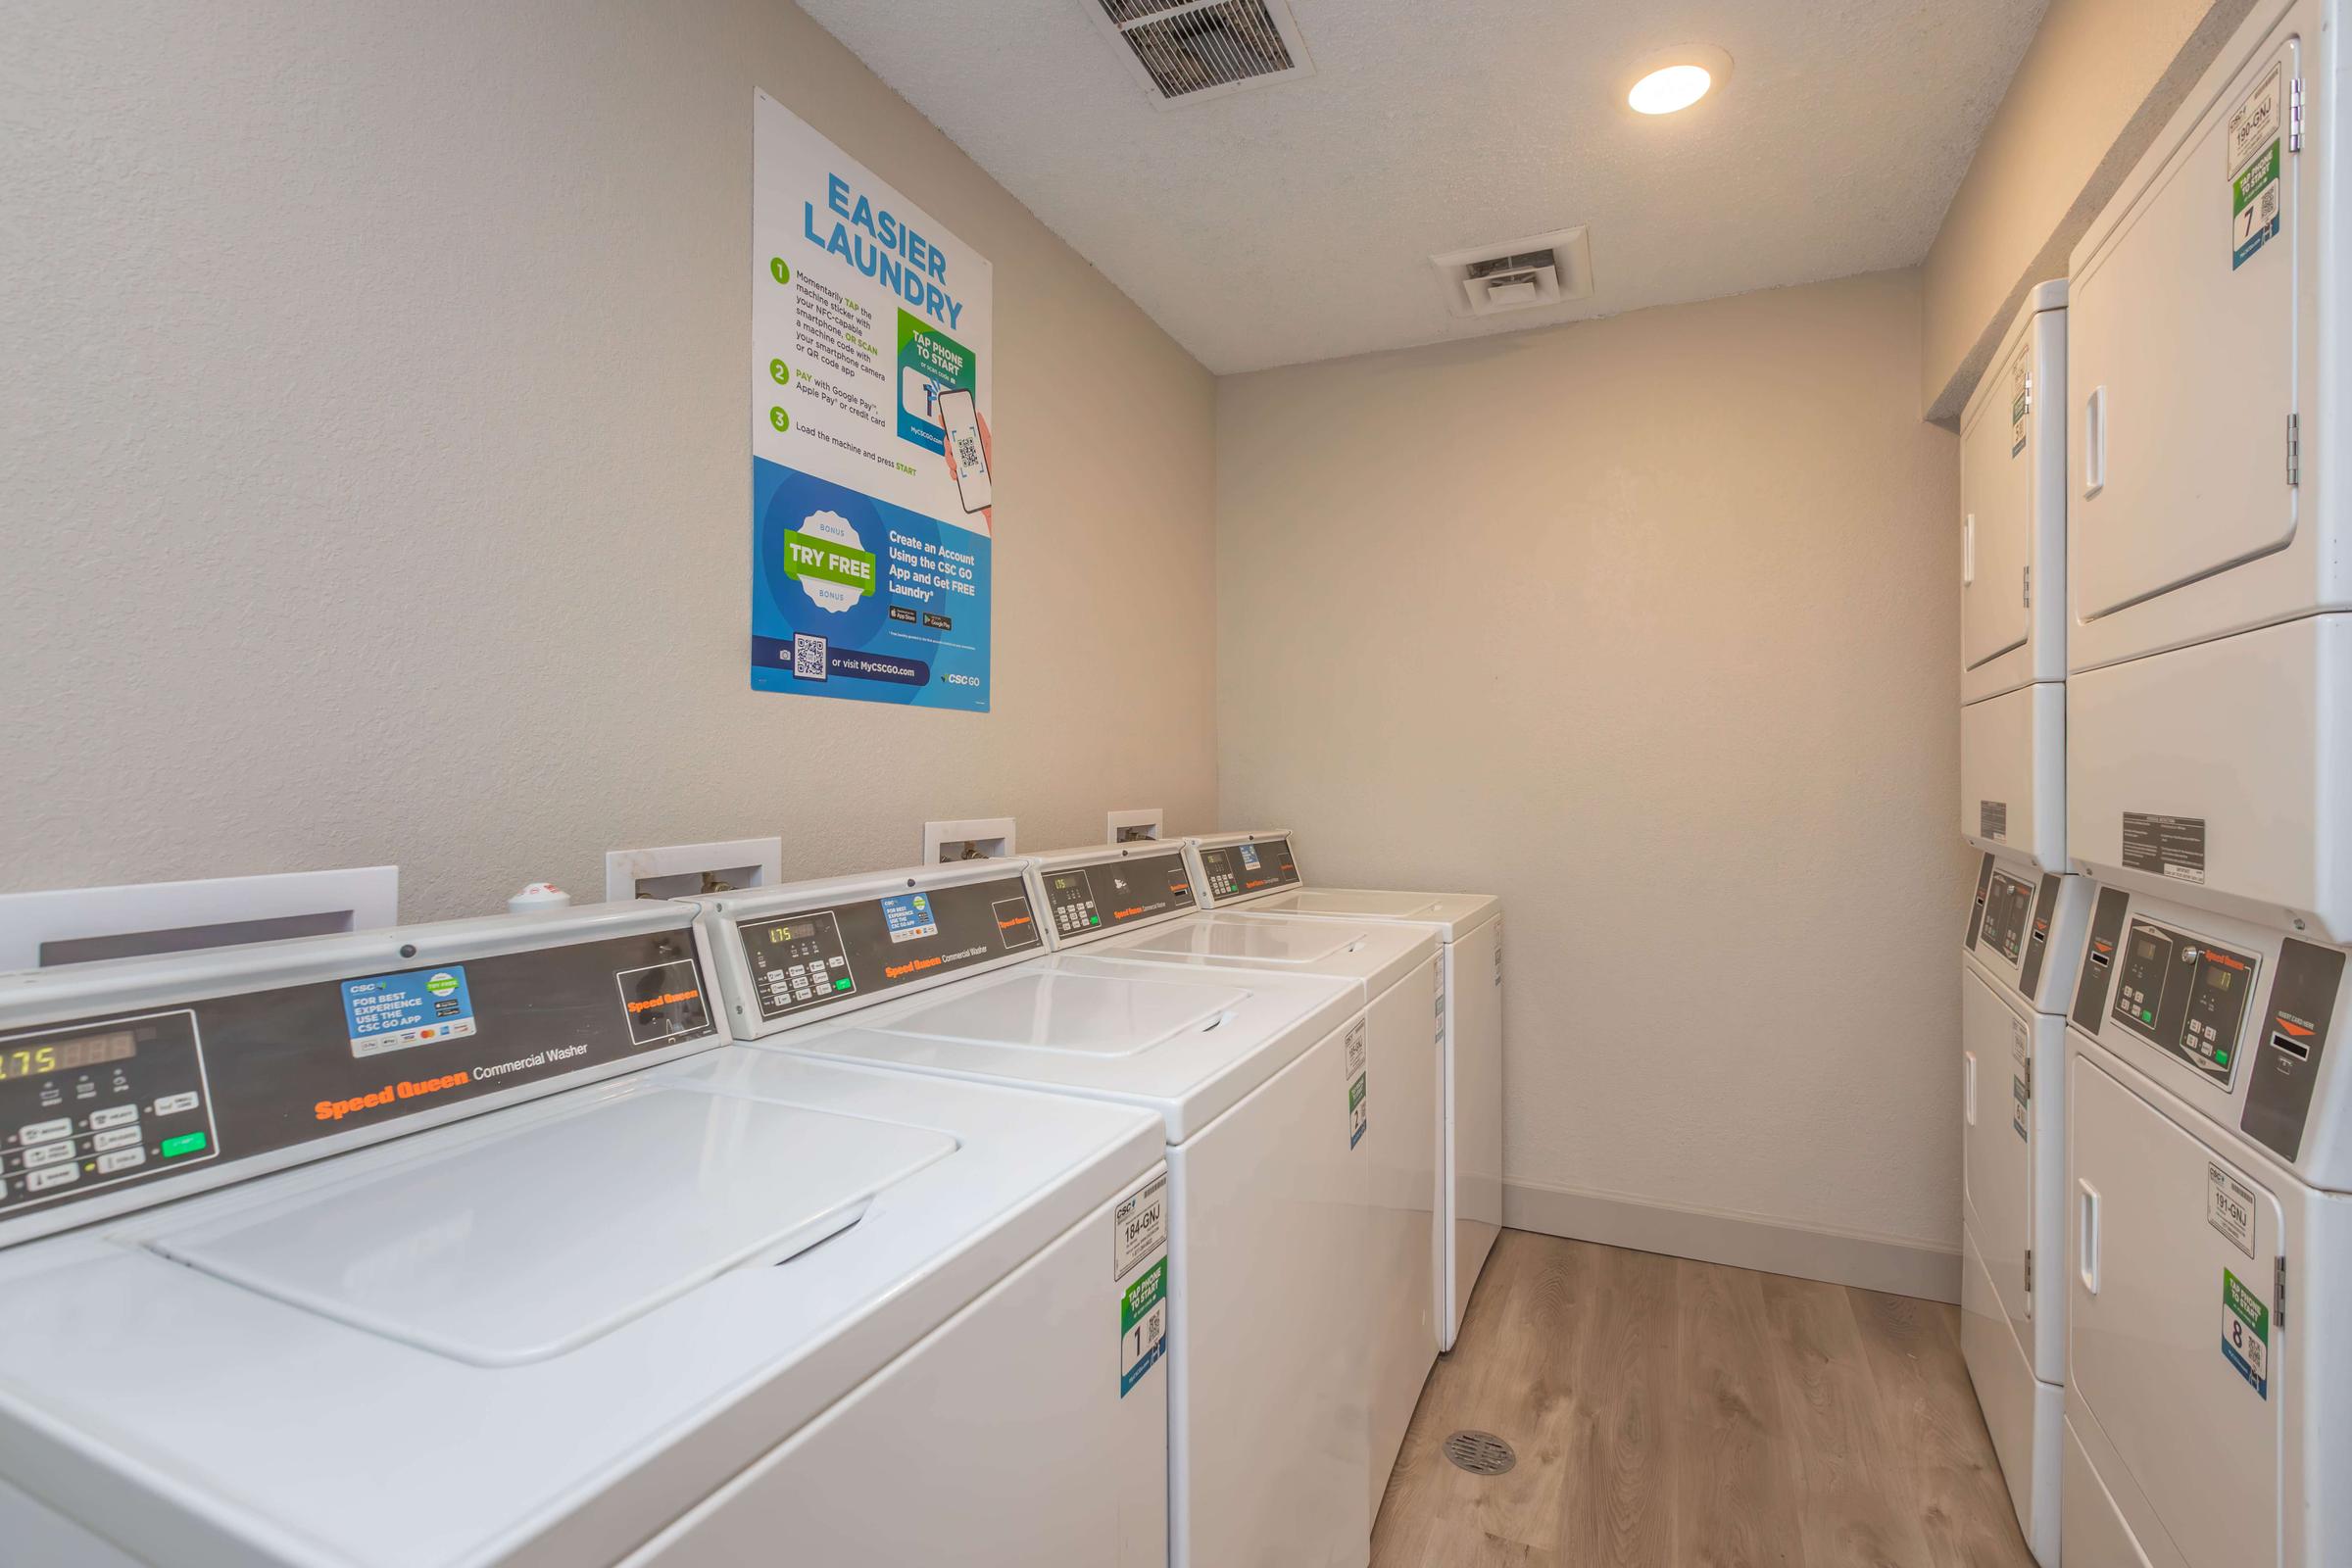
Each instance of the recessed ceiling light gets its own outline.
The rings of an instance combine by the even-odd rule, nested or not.
[[[1731,61],[1722,50],[1703,46],[1687,46],[1655,53],[1636,67],[1636,76],[1625,95],[1629,108],[1645,116],[1668,115],[1690,107],[1729,77]]]

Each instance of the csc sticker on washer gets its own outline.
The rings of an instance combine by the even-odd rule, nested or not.
[[[477,1029],[463,965],[439,969],[421,969],[342,982],[341,991],[352,1054],[360,1058],[441,1041],[474,1036]]]
[[[1163,1174],[1119,1203],[1114,1211],[1114,1282],[1123,1281],[1142,1263],[1168,1246],[1168,1178]]]
[[[2284,108],[2282,67],[2276,67],[2232,114],[2229,135],[2229,171],[2232,209],[2232,270],[2241,267],[2281,231],[2280,193],[2282,113]]]
[[[2251,1188],[2218,1164],[2208,1162],[2208,1222],[2216,1231],[2230,1240],[2250,1259],[2255,1255],[2255,1199]]]
[[[1119,1394],[1123,1399],[1166,1353],[1169,1274],[1168,1244],[1168,1179],[1163,1173],[1114,1208],[1113,1259],[1114,1283],[1125,1282],[1119,1296]]]
[[[1345,1044],[1344,1064],[1347,1081],[1349,1121],[1349,1146],[1351,1150],[1358,1145],[1368,1129],[1368,1072],[1365,1040],[1366,1020],[1358,1018],[1348,1029]]]
[[[1166,1353],[1168,1260],[1164,1254],[1148,1266],[1120,1295],[1120,1397],[1124,1397]]]
[[[2231,1272],[2225,1267],[2223,1284],[2222,1348],[2225,1355],[2259,1396],[2267,1399],[2268,1332],[2270,1321],[2270,1308]]]

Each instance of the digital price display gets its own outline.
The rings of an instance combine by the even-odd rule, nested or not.
[[[0,1053],[0,1082],[63,1072],[134,1057],[138,1047],[134,1033],[122,1029],[35,1046],[14,1046]]]

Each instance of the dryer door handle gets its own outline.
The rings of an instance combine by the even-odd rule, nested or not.
[[[2085,400],[2083,414],[2083,466],[2082,495],[2083,499],[2093,498],[2102,491],[2107,479],[2107,388],[2103,385],[2094,389]]]
[[[2087,1293],[2095,1297],[2099,1290],[2099,1233],[2101,1195],[2089,1182],[2079,1178],[2080,1219],[2078,1231],[2079,1279]]]
[[[1978,1122],[1976,1056],[1973,1052],[1964,1051],[1963,1088],[1965,1124],[1973,1128]]]

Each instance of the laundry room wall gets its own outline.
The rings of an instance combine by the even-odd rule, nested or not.
[[[1213,383],[1197,363],[834,40],[781,0],[636,3],[187,6],[164,0],[24,0],[0,66],[0,335],[9,437],[0,464],[1,890],[399,861],[411,918],[483,911],[535,876],[598,897],[604,849],[782,832],[790,875],[910,861],[925,818],[1013,813],[1028,845],[1098,841],[1106,807],[1162,806],[1178,831],[1213,820]],[[995,266],[998,523],[994,712],[980,716],[751,693],[747,684],[750,136],[754,88],[764,88],[985,253]],[[1148,636],[1117,623],[1132,599],[1104,591],[1148,572],[1155,613]]]
[[[1948,1297],[1958,1283],[1957,945],[1971,869],[1952,822],[1957,768],[1956,441],[1919,419],[1920,278],[1908,270],[1643,312],[1584,324],[1221,379],[1218,400],[1220,806],[1225,826],[1292,825],[1308,877],[1330,884],[1494,891],[1506,899],[1506,1181],[1515,1225]]]

